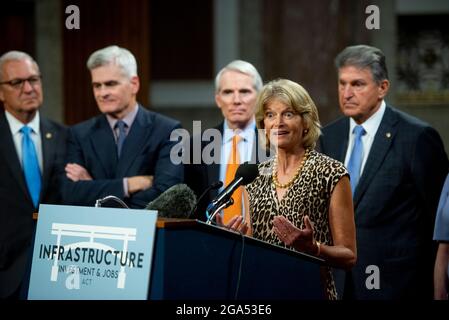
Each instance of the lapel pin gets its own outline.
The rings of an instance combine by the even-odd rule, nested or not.
[[[391,136],[392,136],[390,132],[387,132],[386,135],[387,138],[391,138]]]
[[[52,137],[52,135],[49,131],[48,134],[47,132],[45,136],[46,138],[47,139],[51,139]]]

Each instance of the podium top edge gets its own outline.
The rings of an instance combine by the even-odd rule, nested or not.
[[[159,217],[157,220],[157,228],[176,227],[194,226],[197,222],[196,220],[192,219],[171,218],[163,218]],[[37,212],[33,212],[32,215],[32,220],[37,221],[39,217],[39,213]]]
[[[158,218],[156,224],[157,228],[173,228],[182,227],[193,226],[197,224],[197,221],[192,219],[169,218]]]

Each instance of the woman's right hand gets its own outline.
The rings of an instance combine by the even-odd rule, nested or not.
[[[217,214],[215,218],[218,226],[221,226],[229,230],[237,232],[246,235],[248,232],[248,224],[244,221],[242,216],[238,215],[233,217],[226,225],[223,223],[223,219],[221,215]]]

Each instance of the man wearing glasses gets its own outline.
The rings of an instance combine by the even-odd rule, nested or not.
[[[39,203],[60,203],[59,175],[64,172],[64,164],[66,137],[66,131],[64,127],[43,117],[39,112],[43,99],[41,77],[37,63],[28,54],[17,51],[11,51],[0,56],[0,100],[3,104],[3,109],[0,108],[0,287],[0,298],[18,298],[24,276],[34,229],[33,213],[38,211]]]

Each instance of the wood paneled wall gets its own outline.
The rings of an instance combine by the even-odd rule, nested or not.
[[[345,0],[335,1],[331,0],[313,1],[281,0],[264,0],[264,18],[263,22],[264,30],[264,57],[265,81],[281,77],[290,79],[299,83],[308,91],[318,108],[321,122],[325,124],[339,116],[337,88],[337,74],[334,64],[334,59],[337,54],[348,45],[364,43],[370,44],[370,35],[365,26],[365,8],[369,4],[369,0],[361,0],[357,1]]]
[[[17,50],[26,52],[35,58],[34,7],[34,3],[12,2],[7,2],[1,5],[0,16],[0,55],[12,50]],[[3,110],[3,104],[0,100],[0,110]]]
[[[2,3],[0,11],[0,55],[11,50],[17,50],[26,52],[34,57],[35,53],[34,2],[14,2],[8,1],[3,3]]]
[[[140,77],[141,87],[137,100],[144,105],[148,106],[148,90],[150,74],[150,12],[148,0],[134,0],[130,1],[122,0],[64,0],[61,25],[65,27],[65,19],[69,15],[65,13],[65,8],[70,5],[78,5],[80,12],[80,29],[69,30],[64,27],[63,38],[65,123],[69,125],[83,121],[99,113],[92,92],[90,74],[86,66],[89,55],[96,50],[114,44],[126,48],[132,52],[136,58],[138,66],[138,72]]]

